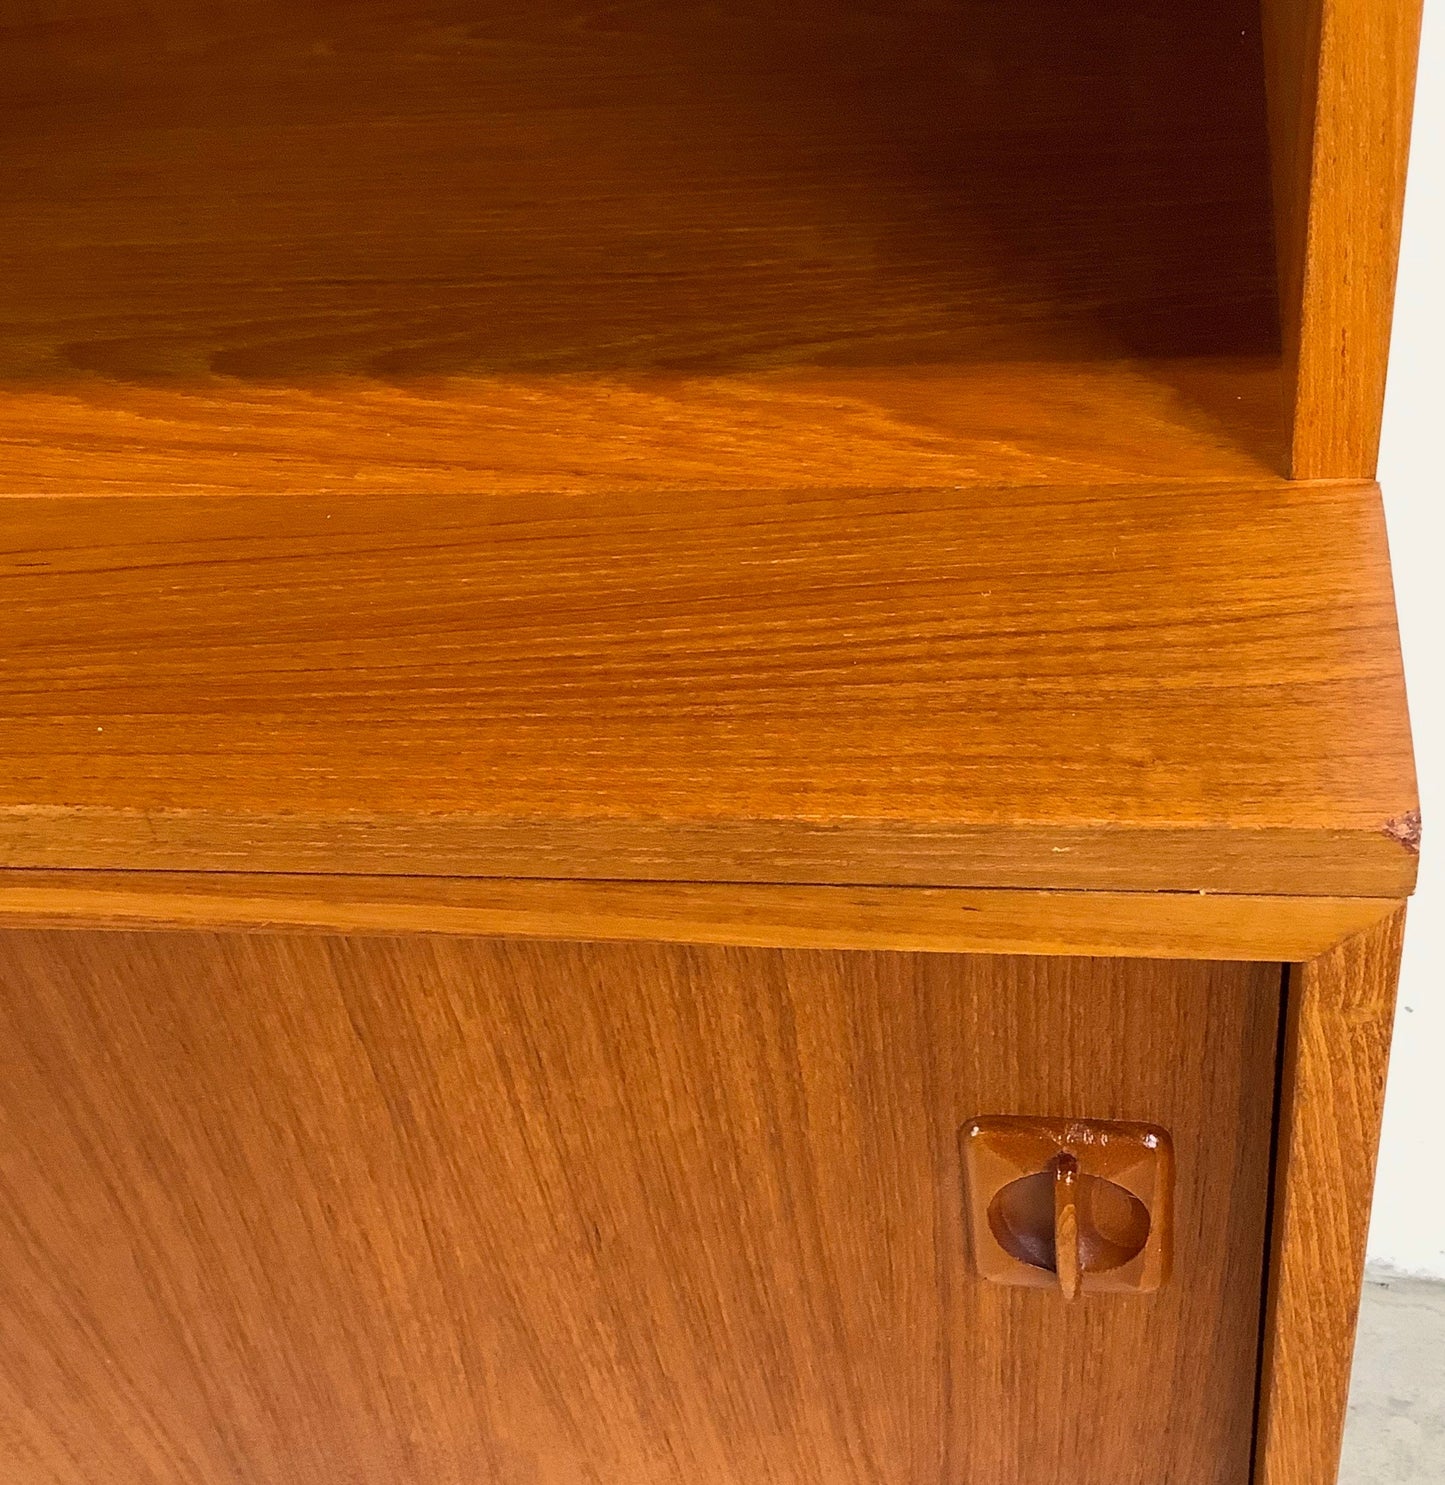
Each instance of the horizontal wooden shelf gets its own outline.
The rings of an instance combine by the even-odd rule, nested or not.
[[[791,5],[408,0],[313,4],[21,0],[0,18],[4,56],[0,343],[0,858],[10,866],[1394,894],[1413,879],[1415,801],[1382,527],[1371,486],[1288,488],[1259,24],[1253,0],[1149,8],[1134,0]]]
[[[6,70],[0,167],[0,492],[474,492],[764,489],[1266,478],[1283,468],[1284,442],[1258,16],[1253,0],[1147,8],[1134,0],[851,4],[672,1],[605,7],[566,1],[371,0],[353,5],[77,3],[7,5],[0,27]]]
[[[1248,485],[658,496],[9,498],[0,503],[0,860],[14,867],[251,870],[1398,895],[1413,883],[1418,816],[1383,525],[1373,485]]]

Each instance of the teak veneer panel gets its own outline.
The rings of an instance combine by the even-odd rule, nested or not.
[[[1399,949],[1420,830],[1379,497],[1367,480],[1376,462],[1419,0],[1263,0],[1205,5],[665,1],[14,1],[0,18],[0,634],[0,1474],[8,1485],[330,1484],[927,1485],[1324,1485],[1337,1458]],[[1163,1123],[1179,1160],[1174,1278],[1157,1294],[1105,1306],[977,1283],[967,1270],[956,1133],[972,1114],[1017,1112]],[[1272,1141],[1275,1179],[1266,1314],[1260,1314]]]
[[[421,939],[3,932],[0,942],[0,1470],[8,1485],[250,1485],[258,1479],[309,1485],[470,1485],[479,1480],[558,1485],[867,1485],[888,1478],[933,1485],[1243,1484],[1248,1474],[1280,978],[1276,967]],[[1017,1109],[1162,1122],[1177,1152],[1175,1274],[1159,1294],[1066,1305],[1051,1294],[980,1284],[970,1275],[956,1135],[980,1110]]]
[[[678,499],[13,499],[0,504],[0,759],[0,861],[14,867],[307,871],[1404,895],[1415,871],[1416,798],[1381,511],[1373,487],[1272,485],[1239,488],[760,494]]]
[[[394,380],[339,378],[293,386],[251,383],[137,384],[89,376],[43,386],[0,383],[0,494],[323,493],[527,494],[539,490],[580,494],[639,489],[682,492],[830,485],[915,487],[1161,479],[1243,481],[1276,476],[1284,464],[1279,364],[1271,357],[1004,363],[744,374],[461,377]]]
[[[0,121],[0,492],[607,490],[1113,481],[1132,477],[1251,478],[1284,468],[1262,75],[1254,0],[1146,8],[1131,0],[853,4],[838,0],[653,0],[619,7],[588,0],[372,0],[5,6]]]
[[[1262,0],[1287,396],[1291,405],[1290,470],[1297,478],[1371,478],[1375,472],[1383,407],[1421,14],[1421,0]]]
[[[1256,1478],[1260,1485],[1317,1485],[1334,1479],[1339,1462],[1365,1256],[1406,911],[1401,904],[1389,918],[1290,972],[1280,1126]]]
[[[253,874],[47,871],[0,870],[0,923],[11,927],[150,928],[392,934],[411,933],[662,942],[770,947],[1143,957],[1277,962],[1310,960],[1381,921],[1396,905],[1380,898],[1271,897],[1174,892],[1067,892],[669,882],[620,882]]]

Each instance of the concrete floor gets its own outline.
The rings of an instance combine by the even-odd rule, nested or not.
[[[1340,1485],[1445,1485],[1445,1283],[1371,1275],[1364,1291],[1352,1381]]]

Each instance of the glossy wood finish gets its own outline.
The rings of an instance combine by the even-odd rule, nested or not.
[[[577,492],[1259,477],[1283,469],[1263,101],[1254,0],[1146,8],[1131,0],[854,4],[841,0],[647,0],[619,7],[590,0],[423,0],[55,3],[0,14],[5,148],[0,174],[0,491]]]
[[[1374,476],[1379,442],[1420,25],[1421,0],[1262,0],[1287,392],[1292,408],[1290,469],[1297,478],[1369,478]]]
[[[615,375],[580,378],[437,378],[392,382],[346,378],[294,387],[225,382],[195,387],[81,376],[72,383],[0,385],[0,493],[144,494],[179,489],[223,494],[280,493],[526,494],[539,489],[581,494],[645,488],[690,495],[739,487],[784,490],[817,484],[908,487],[1138,479],[1245,480],[1275,476],[1285,463],[1277,357],[1010,363],[697,376]]]
[[[1389,919],[1290,973],[1281,1111],[1256,1479],[1259,1485],[1317,1485],[1334,1480],[1338,1469],[1382,1113],[1405,914],[1403,904]]]
[[[481,1479],[541,1485],[837,1485],[903,1478],[924,1485],[1022,1485],[1066,1477],[1079,1485],[1243,1485],[1248,1468],[1279,978],[1269,967],[403,939],[6,932],[0,946],[0,1473],[10,1485],[249,1485],[258,1478],[307,1485],[469,1485]],[[968,1116],[987,1108],[1157,1121],[1173,1133],[1178,1160],[1176,1272],[1157,1295],[1080,1300],[975,1283],[967,1269],[956,1134]]]
[[[1337,1451],[1399,939],[1392,901],[1412,887],[1419,829],[1382,524],[1372,487],[1278,479],[1368,479],[1375,467],[1418,0],[1264,0],[1262,47],[1253,0],[1008,4],[531,0],[11,0],[1,16],[0,282],[0,594],[0,1217],[0,1475],[7,1485],[369,1485],[857,1485],[1242,1484],[1247,1477],[1280,961],[1311,961],[1292,975],[1256,1485],[1324,1485]],[[974,1113],[1158,1120],[1179,1147],[1179,1255],[1170,1285],[1116,1310],[968,1281],[956,1131]],[[1263,93],[1267,81],[1283,354],[1277,344]],[[965,960],[961,948],[1071,957]]]
[[[1070,1302],[1085,1294],[1155,1292],[1167,1281],[1172,1261],[1174,1160],[1170,1133],[1157,1125],[1066,1118],[1050,1120],[1012,1114],[986,1115],[967,1121],[960,1134],[972,1262],[976,1273],[993,1283],[1053,1290]]]
[[[7,636],[0,742],[0,856],[8,866],[268,870],[1403,895],[1415,879],[1418,815],[1383,525],[1373,487],[1275,485],[1236,488],[850,494],[577,500],[30,499],[0,503],[0,624]]]
[[[1384,899],[1147,893],[1069,892],[642,882],[254,875],[237,873],[45,872],[0,870],[0,922],[11,927],[140,928],[391,934],[483,935],[775,947],[1227,960],[1265,962],[1310,960],[1392,913],[1397,904]]]

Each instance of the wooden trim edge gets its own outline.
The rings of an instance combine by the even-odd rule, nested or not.
[[[1397,909],[1394,898],[1286,897],[903,887],[858,887],[712,883],[197,873],[109,873],[0,870],[0,926],[96,929],[185,929],[205,931],[313,931],[358,934],[412,933],[601,940],[643,940],[771,947],[1285,961],[1308,961],[1373,928]]]
[[[475,816],[253,815],[34,805],[0,807],[0,864],[17,871],[366,875],[674,881],[982,888],[1018,890],[1401,898],[1414,890],[1419,850],[1407,823],[1419,817],[1414,774],[1402,784],[1394,812],[1344,825],[1261,826],[1140,824],[940,823],[864,820],[819,824],[796,820],[517,820]]]
[[[1389,915],[1309,962],[1294,967],[1288,975],[1269,1278],[1266,1298],[1254,1485],[1327,1485],[1336,1478],[1343,1432],[1405,919],[1402,903]]]

